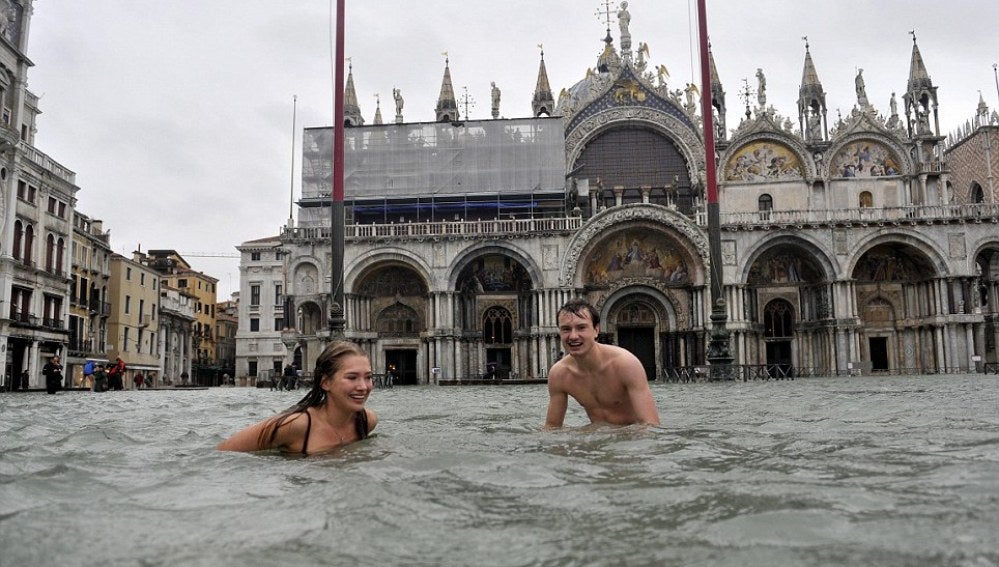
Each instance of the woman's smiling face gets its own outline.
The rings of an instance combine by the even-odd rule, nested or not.
[[[371,363],[367,357],[358,355],[351,355],[343,358],[333,376],[324,379],[323,389],[327,392],[327,401],[349,412],[361,411],[373,387]]]

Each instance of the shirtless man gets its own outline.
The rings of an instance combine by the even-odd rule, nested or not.
[[[617,425],[642,424],[658,425],[660,421],[643,366],[633,354],[618,346],[596,343],[600,319],[596,309],[584,300],[574,298],[558,310],[558,324],[563,348],[568,355],[554,364],[549,373],[548,384],[550,400],[544,429],[560,428],[563,424],[569,396],[573,397],[585,410],[592,423],[604,423]]]

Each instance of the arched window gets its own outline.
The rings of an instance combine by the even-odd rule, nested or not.
[[[33,227],[29,223],[25,230],[23,259],[25,264],[29,265],[33,262],[32,254],[34,235]]]
[[[871,192],[867,191],[864,191],[859,194],[859,208],[869,208],[873,207],[873,198]]]
[[[981,186],[977,183],[973,183],[971,189],[970,194],[971,202],[976,204],[985,202],[984,192]]]
[[[500,307],[492,307],[485,312],[482,319],[483,337],[484,342],[488,344],[512,344],[512,318],[509,311]]]
[[[13,258],[16,260],[20,260],[22,256],[21,249],[24,229],[20,220],[16,220],[14,224],[14,229],[12,250]]]
[[[773,210],[773,199],[771,195],[767,194],[762,194],[758,199],[758,208],[761,220],[765,221],[770,219],[772,208]]]
[[[764,337],[770,339],[788,339],[793,337],[793,323],[794,315],[793,308],[790,303],[785,300],[778,299],[768,303],[764,311]]]
[[[758,210],[762,212],[767,211],[771,211],[773,208],[773,199],[771,195],[768,194],[764,194],[759,197],[758,202]]]
[[[63,273],[63,264],[65,252],[65,242],[63,238],[59,238],[56,245],[56,258],[55,265],[57,273]]]
[[[53,235],[49,234],[46,239],[45,270],[49,272],[53,272],[53,264],[55,253],[55,239]]]
[[[412,307],[399,303],[387,307],[379,313],[376,322],[375,327],[379,334],[385,336],[397,336],[416,335],[420,332],[422,325],[418,313]]]

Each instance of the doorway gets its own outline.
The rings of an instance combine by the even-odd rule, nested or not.
[[[642,364],[646,373],[647,379],[654,380],[657,375],[657,371],[655,359],[655,340],[654,327],[642,327],[624,328],[618,327],[617,332],[618,346],[626,349],[636,356]]]
[[[511,362],[511,348],[486,348],[486,364],[485,379],[508,379],[512,369]]]
[[[788,376],[792,370],[792,355],[791,340],[771,340],[766,342],[766,356],[767,370],[770,376],[775,378]]]
[[[385,351],[386,371],[392,371],[395,376],[393,385],[414,385],[418,384],[417,365],[417,351],[414,349],[388,349]]]
[[[872,371],[889,371],[889,363],[887,337],[869,337],[869,346],[872,369]]]

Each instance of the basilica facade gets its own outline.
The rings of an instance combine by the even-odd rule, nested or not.
[[[395,121],[363,123],[350,74],[345,92],[345,243],[343,283],[345,335],[371,353],[375,373],[392,372],[404,384],[480,378],[541,379],[561,353],[555,311],[568,299],[582,295],[601,312],[601,340],[626,347],[641,360],[650,379],[668,379],[705,365],[713,279],[721,280],[734,363],[747,372],[811,375],[971,372],[997,360],[999,296],[999,214],[990,165],[963,158],[959,172],[948,164],[948,139],[940,134],[937,92],[913,37],[908,82],[884,112],[868,101],[862,71],[856,76],[856,100],[851,113],[831,121],[819,75],[806,44],[797,110],[784,116],[767,103],[764,70],[737,126],[726,126],[726,94],[711,59],[711,88],[721,225],[721,262],[711,265],[705,198],[705,148],[695,88],[670,89],[663,66],[652,67],[644,42],[634,50],[626,22],[616,43],[608,32],[602,54],[580,82],[553,94],[542,54],[530,118],[483,120],[462,120],[446,64],[434,123],[406,123],[398,92]],[[297,221],[290,219],[279,235],[243,243],[236,375],[265,375],[296,359],[307,372],[331,334],[329,321],[334,309],[330,216],[332,128],[306,128],[303,138],[303,185]]]

